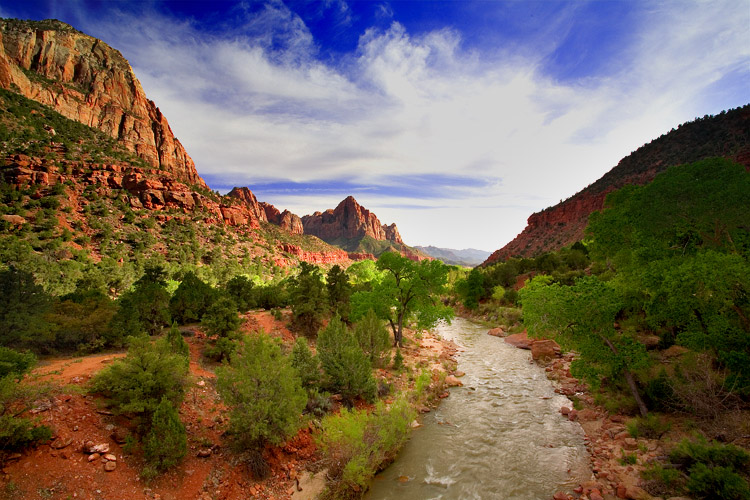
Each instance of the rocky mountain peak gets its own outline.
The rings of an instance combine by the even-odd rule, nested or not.
[[[404,244],[394,223],[389,226],[382,224],[376,215],[360,205],[353,196],[349,196],[341,201],[335,209],[304,216],[302,222],[305,233],[315,235],[325,241],[329,241],[342,238],[347,239],[360,239],[366,236],[382,241],[390,241],[400,244]]]

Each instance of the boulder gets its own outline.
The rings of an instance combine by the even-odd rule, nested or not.
[[[529,339],[525,330],[524,332],[516,334],[509,335],[504,338],[505,342],[518,348],[530,350],[533,339]]]
[[[553,340],[536,340],[531,343],[532,358],[537,361],[546,360],[550,360],[560,355],[561,350],[559,345]]]
[[[463,386],[463,384],[458,378],[453,375],[448,375],[445,379],[445,383],[450,387],[454,387]]]
[[[499,337],[503,337],[507,334],[506,333],[502,327],[498,327],[492,329],[487,332],[488,335]]]

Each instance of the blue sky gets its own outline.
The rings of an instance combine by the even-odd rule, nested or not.
[[[58,18],[120,50],[130,62],[150,99],[156,102],[210,186],[224,192],[235,186],[249,186],[260,199],[302,215],[333,207],[350,193],[386,223],[396,222],[407,244],[497,250],[522,230],[529,215],[570,196],[603,175],[625,155],[683,122],[750,102],[750,0],[714,1],[435,1],[204,1],[1,1],[2,17]]]

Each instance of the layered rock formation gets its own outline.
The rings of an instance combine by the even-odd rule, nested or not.
[[[328,242],[339,239],[360,239],[366,236],[382,241],[391,241],[403,246],[403,242],[395,224],[388,226],[382,224],[375,214],[360,205],[353,197],[349,196],[345,199],[335,208],[302,217],[302,222],[305,234],[310,234]]]
[[[287,231],[293,234],[303,234],[304,232],[302,221],[297,215],[287,210],[280,212],[275,206],[265,202],[258,202],[257,199],[250,189],[246,187],[234,187],[228,194],[228,196],[237,199],[252,212],[259,221],[266,221],[278,226]]]
[[[575,195],[559,204],[532,215],[528,218],[528,225],[514,240],[492,254],[482,265],[487,265],[514,257],[531,257],[547,251],[555,251],[582,239],[590,214],[603,208],[606,195],[628,184],[643,185],[653,180],[655,176],[670,166],[693,162],[710,157],[720,156],[730,158],[750,168],[750,104],[715,116],[707,116],[682,125],[648,144],[643,146],[623,159],[600,179]]]
[[[79,32],[63,22],[51,20],[36,22],[12,20],[0,20],[0,87],[20,93],[55,110],[64,116],[99,130],[120,142],[150,165],[171,174],[179,182],[207,187],[196,171],[194,163],[181,144],[174,136],[166,119],[156,105],[148,99],[127,60],[116,50],[99,40]]]

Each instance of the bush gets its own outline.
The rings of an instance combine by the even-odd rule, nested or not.
[[[389,349],[391,345],[390,336],[382,321],[377,316],[371,308],[362,319],[355,325],[354,334],[360,347],[369,358],[373,366],[382,366],[386,363],[386,358],[390,353]]]
[[[368,358],[359,346],[356,340],[343,323],[338,317],[333,317],[326,328],[318,334],[317,350],[323,370],[327,378],[326,385],[333,391],[339,392],[348,403],[353,403],[354,399],[359,396],[369,401],[373,400],[376,392],[376,385],[372,373],[372,367]]]
[[[662,435],[663,435],[670,430],[671,426],[670,424],[665,422],[657,416],[652,413],[644,417],[638,417],[627,423],[627,429],[630,435],[635,438],[643,437],[650,439],[660,439]]]
[[[229,364],[217,369],[217,388],[224,401],[230,409],[230,431],[239,447],[245,449],[262,450],[262,446],[267,442],[279,444],[298,429],[300,415],[304,409],[307,398],[298,376],[287,357],[282,354],[280,345],[262,332],[256,335],[247,337]]]
[[[167,341],[172,349],[173,352],[183,357],[185,363],[189,368],[190,353],[189,346],[183,337],[175,321],[171,327],[167,334]]]
[[[399,349],[398,347],[395,355],[393,359],[393,370],[398,371],[399,371],[403,368],[404,364],[404,359],[402,354],[401,353],[400,348]]]
[[[226,284],[225,289],[226,293],[234,300],[238,307],[239,311],[247,311],[256,306],[256,299],[254,291],[254,285],[252,281],[245,276],[240,275],[234,277]]]
[[[408,438],[411,423],[417,415],[405,398],[400,398],[388,408],[380,401],[373,412],[369,413],[365,410],[348,410],[344,408],[339,415],[332,415],[322,419],[322,432],[317,441],[328,463],[328,474],[333,480],[323,498],[345,499],[350,498],[359,498],[366,489],[374,475],[393,460]]]
[[[0,368],[4,373],[0,378],[0,451],[14,451],[22,449],[38,441],[46,441],[51,438],[52,432],[48,426],[37,426],[37,422],[31,419],[18,416],[24,411],[30,409],[30,402],[40,397],[39,391],[34,387],[21,385],[20,380],[33,366],[35,359],[32,354],[24,354],[5,348],[0,348]]]
[[[303,337],[299,337],[296,341],[291,353],[291,365],[297,372],[301,380],[303,387],[310,389],[319,386],[322,378],[320,363],[319,359],[312,353],[308,345],[307,340]]]
[[[709,499],[718,498],[730,500],[745,500],[750,499],[750,489],[746,479],[740,474],[747,474],[747,468],[750,463],[750,455],[744,450],[733,445],[723,445],[715,442],[709,443],[702,437],[695,441],[683,440],[670,454],[670,460],[687,474],[686,488],[692,494],[701,499]]]
[[[160,402],[165,399],[175,406],[182,402],[188,378],[188,369],[182,355],[174,353],[168,341],[164,337],[152,344],[146,337],[131,338],[131,343],[126,357],[115,362],[98,373],[92,381],[91,391],[104,395],[107,399],[108,404],[118,412],[133,414],[137,417],[140,425],[147,428]]]
[[[144,442],[144,455],[147,462],[158,472],[162,472],[177,464],[187,454],[187,437],[185,428],[181,421],[177,410],[168,399],[163,398],[157,407],[152,417],[150,430]]]

